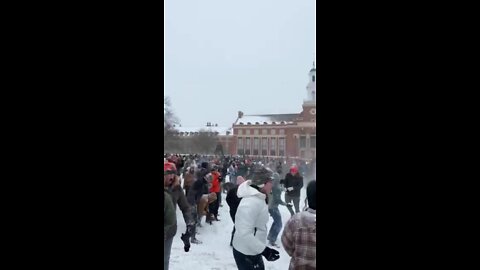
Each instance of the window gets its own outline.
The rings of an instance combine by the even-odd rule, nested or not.
[[[280,129],[279,132],[280,135],[285,135],[285,130],[284,129]]]
[[[262,150],[262,155],[264,156],[268,155],[268,138],[264,137],[263,139],[262,137],[262,144],[261,142],[262,148],[261,148]]]
[[[248,137],[246,138],[245,139],[245,155],[250,155],[251,151],[250,153],[251,145],[250,138]]]
[[[238,135],[242,135],[243,130],[241,128],[240,130],[239,128],[237,136]]]
[[[244,145],[243,141],[244,142],[243,138],[239,137],[237,140],[237,151],[238,155],[243,155],[244,153]]]
[[[268,135],[268,130],[267,129],[263,129],[262,131],[262,135]]]
[[[271,129],[271,135],[276,135],[276,130],[275,129]]]
[[[259,155],[260,141],[258,137],[255,137],[253,141],[253,155]]]
[[[248,129],[245,130],[245,135],[250,135],[250,130]]]
[[[306,148],[306,136],[300,136],[300,148]]]
[[[278,141],[279,152],[279,156],[285,156],[285,138],[279,138]]]
[[[276,139],[277,138],[273,137],[271,138],[270,139],[270,155],[272,156],[276,156]]]
[[[303,150],[300,151],[300,156],[301,158],[305,158],[305,151]]]
[[[254,130],[254,135],[259,135],[259,130],[257,129]]]
[[[312,136],[310,136],[310,148],[316,148],[316,135]]]

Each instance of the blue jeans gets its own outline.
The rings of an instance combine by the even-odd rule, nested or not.
[[[271,242],[275,243],[277,239],[279,233],[282,227],[282,221],[280,212],[278,208],[279,207],[275,207],[268,210],[273,219],[273,223],[268,234],[267,239]]]
[[[164,268],[162,269],[168,270],[169,268],[169,261],[172,245],[173,241],[173,237],[168,237],[164,242]]]

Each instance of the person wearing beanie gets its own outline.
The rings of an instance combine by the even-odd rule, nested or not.
[[[204,194],[209,194],[209,186],[212,180],[212,175],[205,170],[203,170],[199,175],[200,178],[196,180],[190,188],[187,198],[189,205],[190,203],[193,219],[195,220],[195,224],[194,228],[195,228],[191,234],[191,242],[197,244],[202,243],[195,238],[196,232],[196,228],[197,226],[201,227],[201,221],[198,215],[197,211],[200,200]]]
[[[312,180],[307,186],[307,196],[308,206],[307,210],[296,214],[290,218],[290,219],[286,224],[282,235],[281,240],[286,252],[291,258],[289,268],[290,270],[295,269],[316,269],[316,181]]]
[[[298,171],[298,169],[296,166],[292,166],[289,173],[286,174],[285,178],[284,187],[286,188],[285,199],[285,203],[290,204],[293,200],[293,204],[295,208],[295,214],[300,212],[299,204],[300,206],[300,192],[303,185],[303,178]],[[294,215],[293,209],[287,208],[292,216]]]
[[[287,204],[281,200],[281,193],[282,191],[280,185],[280,177],[278,173],[273,173],[273,181],[272,192],[268,196],[268,210],[273,219],[273,222],[268,234],[267,238],[269,245],[279,248],[279,247],[276,243],[277,238],[279,233],[282,228],[282,221],[280,212],[277,205],[287,206]]]
[[[191,209],[184,192],[180,185],[180,177],[174,174],[173,182],[169,184],[165,183],[166,192],[168,192],[172,199],[174,204],[175,210],[178,205],[183,215],[184,220],[186,225],[186,235],[190,235],[191,235],[195,225],[195,221],[193,218]],[[188,236],[186,237],[188,240]]]
[[[164,226],[164,269],[168,269],[169,265],[169,261],[173,239],[176,233],[177,229],[177,224],[175,212],[175,207],[172,199],[168,191],[167,186],[173,183],[176,172],[176,166],[172,163],[168,162],[164,164],[164,192],[165,200],[164,217],[166,220]]]
[[[263,256],[269,261],[276,261],[280,256],[278,251],[267,246],[267,225],[269,218],[267,199],[266,194],[270,193],[272,189],[272,172],[265,168],[256,168],[253,174],[253,179],[243,182],[238,188],[237,195],[241,200],[235,215],[235,233],[233,239],[233,254],[238,270],[256,269],[261,270],[265,269],[262,257]]]

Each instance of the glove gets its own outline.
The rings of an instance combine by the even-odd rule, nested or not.
[[[292,208],[294,206],[290,203],[289,203],[285,205],[289,208]]]
[[[277,250],[272,249],[268,247],[266,247],[264,251],[260,254],[263,255],[265,257],[267,261],[274,261],[280,258],[279,253]]]
[[[187,233],[181,235],[181,239],[184,243],[184,251],[187,252],[189,251],[190,247],[190,243],[189,238],[190,240],[190,235],[187,231]]]
[[[291,187],[287,188],[288,191],[292,191],[293,189],[293,187]]]

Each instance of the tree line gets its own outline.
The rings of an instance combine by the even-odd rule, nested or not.
[[[199,130],[197,134],[189,136],[179,136],[176,126],[178,126],[180,122],[174,113],[170,98],[164,95],[164,153],[186,153],[209,154],[213,154],[219,150],[218,139],[217,135],[211,133],[204,129]]]

